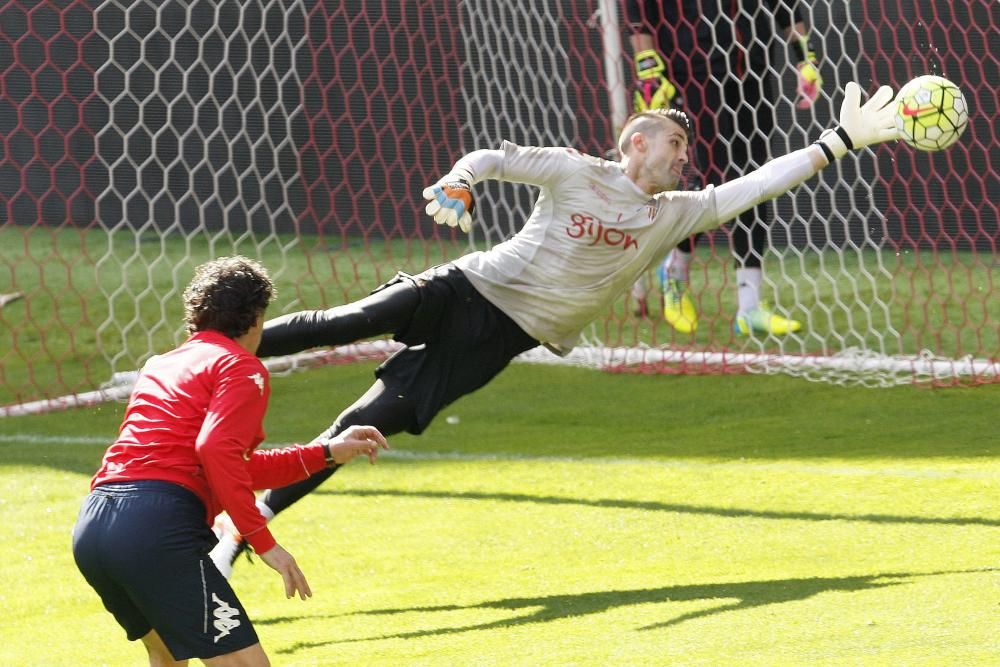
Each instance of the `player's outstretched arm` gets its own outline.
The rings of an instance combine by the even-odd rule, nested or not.
[[[756,205],[785,193],[812,177],[821,169],[851,151],[899,138],[894,119],[893,91],[884,85],[862,105],[860,86],[852,82],[847,84],[838,125],[823,132],[814,144],[775,159],[749,174],[715,188],[716,218],[706,225],[702,226],[702,230],[723,224]]]

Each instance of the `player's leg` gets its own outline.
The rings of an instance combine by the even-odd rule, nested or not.
[[[270,667],[270,662],[259,642],[246,648],[227,654],[211,658],[206,658],[199,660],[204,664],[210,667]],[[169,650],[154,629],[153,630],[141,639],[148,653],[150,667],[185,667],[189,664],[189,660],[174,660]]]
[[[243,649],[228,654],[211,658],[203,659],[202,662],[209,667],[270,667],[270,662],[263,649],[262,645],[258,643]]]
[[[408,430],[414,419],[414,406],[413,401],[396,389],[386,385],[382,379],[378,379],[361,398],[341,413],[333,424],[318,437],[325,438],[331,437],[354,425],[373,425],[384,435],[388,436]],[[302,481],[277,489],[268,490],[263,496],[261,500],[273,516],[288,508],[332,476],[337,468],[330,468],[319,472]]]
[[[301,311],[280,316],[266,321],[257,356],[264,357],[291,354],[315,347],[340,345],[386,333],[395,333],[405,330],[420,302],[420,292],[411,280],[397,277],[371,294],[357,301],[325,310],[313,310]]]
[[[147,651],[150,667],[184,667],[189,664],[189,660],[175,660],[164,643],[155,630],[150,630],[141,640]]]
[[[762,121],[767,114],[763,111],[759,91],[761,83],[756,73],[748,73],[742,85],[735,81],[728,81],[726,89],[726,103],[734,108],[735,125],[731,145],[731,174],[734,178],[760,167],[767,161],[768,149],[768,135],[772,123],[758,124],[758,116]],[[731,244],[736,272],[738,295],[738,312],[742,313],[751,311],[759,306],[762,262],[767,242],[767,225],[770,220],[770,206],[769,201],[743,213],[734,222],[731,229]]]
[[[633,284],[630,291],[630,295],[633,301],[632,310],[634,316],[640,318],[646,318],[650,313],[649,309],[648,298],[649,292],[647,276],[643,275],[638,278]]]
[[[734,330],[741,335],[751,335],[755,333],[783,335],[801,329],[801,323],[776,314],[761,296],[763,280],[763,259],[768,247],[769,228],[773,220],[773,203],[765,202],[739,216],[732,226],[731,241],[736,271],[737,297],[737,315],[734,321]],[[736,130],[732,144],[734,176],[760,167],[769,160],[769,140],[774,128],[774,112],[770,104],[771,77],[762,73],[762,80],[750,73],[742,87],[727,88],[727,104],[736,105]],[[752,71],[766,72],[766,68],[761,67]]]
[[[74,532],[74,556],[82,572],[132,641],[143,639],[152,664],[168,664],[162,647],[175,663],[196,658],[204,660],[241,652],[260,643],[254,628],[232,588],[206,557],[213,538],[204,518],[205,507],[193,493],[173,483],[150,480],[102,485],[93,491]]]
[[[406,331],[421,302],[420,291],[414,278],[398,276],[361,300],[323,311],[301,311],[277,317],[266,322],[257,355],[263,357],[290,354],[314,347],[343,344],[389,332],[397,336]],[[290,506],[319,486],[335,472],[336,468],[327,468],[293,485],[269,491],[257,501],[258,511],[269,521],[279,512]],[[227,516],[219,515],[213,528],[219,543],[211,550],[211,559],[226,579],[230,578],[235,559],[246,550],[246,545]],[[374,396],[384,394],[384,385],[377,383],[337,420],[324,435],[332,435],[353,424],[373,425],[385,435],[396,433],[406,427],[395,429],[395,423],[407,417],[396,415],[396,409],[405,412],[405,408],[386,400],[384,409],[372,409],[372,421],[347,423],[342,420],[347,412],[358,405],[376,401]]]
[[[420,284],[421,305],[401,341],[409,346],[394,355],[376,370],[378,381],[356,402],[341,413],[337,420],[323,435],[329,436],[355,424],[376,426],[383,434],[390,435],[404,431],[418,435],[427,427],[442,408],[485,385],[521,353],[539,345],[506,315],[480,295],[457,268],[445,266],[423,274]],[[263,505],[262,514],[269,519],[297,502],[333,474],[332,470],[325,470],[301,482],[266,492],[257,506]],[[224,534],[211,555],[219,570],[228,574],[242,546]]]
[[[689,280],[689,268],[692,257],[693,244],[697,237],[686,240],[672,250],[659,268],[657,275],[663,298],[663,315],[666,322],[678,332],[684,334],[693,333],[697,328],[697,310],[691,295]]]
[[[690,116],[694,125],[694,135],[691,149],[693,158],[688,167],[689,172],[682,187],[700,189],[711,183],[722,182],[717,173],[713,151],[718,150],[720,131],[719,103],[721,99],[719,87],[709,80],[690,80],[684,88],[685,110]],[[700,234],[685,239],[674,248],[661,266],[658,275],[663,295],[663,311],[665,321],[680,333],[692,333],[697,329],[698,313],[690,289],[690,266]]]
[[[120,504],[110,489],[99,486],[85,498],[72,532],[72,550],[75,563],[89,585],[95,590],[105,607],[124,630],[128,640],[132,641],[149,636],[153,626],[131,599],[128,591],[105,566],[105,551],[108,540],[106,536],[118,522]],[[150,664],[174,664],[165,660],[174,660],[160,640],[158,644],[154,642],[152,648],[147,644]]]
[[[383,435],[388,436],[408,430],[414,419],[414,407],[412,402],[398,390],[388,387],[382,379],[378,379],[361,398],[341,413],[333,424],[317,437],[326,438],[336,435],[352,425],[374,425]],[[269,521],[281,512],[289,508],[314,490],[333,475],[340,466],[335,466],[320,471],[301,481],[282,487],[266,491],[257,501],[258,511]],[[246,549],[246,544],[229,519],[224,515],[217,519],[214,529],[219,543],[210,551],[210,556],[217,569],[227,580],[231,575],[235,561]]]
[[[447,387],[451,368],[444,368],[442,347],[448,347],[443,343],[435,343],[416,350],[407,348],[396,354],[378,370],[380,376],[364,395],[340,414],[335,422],[317,437],[332,437],[352,425],[373,425],[387,436],[405,431],[419,433],[433,418],[441,406],[435,402],[438,395],[447,395],[437,388]],[[257,503],[262,515],[269,520],[298,502],[332,476],[337,468],[327,468],[305,479],[283,487],[266,491]],[[240,536],[227,526],[219,535],[219,545],[212,549],[211,556],[217,567],[226,577],[230,576],[235,559],[246,549]],[[488,368],[488,363],[476,363],[471,373],[481,373]],[[510,358],[524,350],[517,349]],[[457,398],[448,395],[449,403]]]

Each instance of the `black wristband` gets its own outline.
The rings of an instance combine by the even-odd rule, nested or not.
[[[322,445],[324,453],[326,464],[328,468],[333,468],[338,466],[334,459],[328,442],[323,442]]]
[[[818,146],[823,152],[828,162],[832,164],[835,160],[835,157],[831,150],[823,141],[817,141],[813,144]]]
[[[836,134],[842,139],[849,150],[854,150],[854,146],[852,140],[843,127],[838,125],[835,129]]]

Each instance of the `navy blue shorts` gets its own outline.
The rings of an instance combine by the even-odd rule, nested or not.
[[[213,564],[207,553],[217,541],[205,520],[206,508],[194,493],[178,485],[163,481],[137,481],[102,485],[94,489],[84,501],[73,532],[73,554],[78,567],[131,640],[138,640],[155,628],[175,660],[217,657],[258,643],[256,632],[230,585]]]
[[[539,342],[528,335],[507,315],[478,292],[460,269],[451,263],[434,267],[414,276],[402,273],[375,291],[402,282],[416,286],[421,299],[405,331],[396,332],[394,338],[406,346],[378,367],[375,375],[394,391],[412,397],[416,403],[414,421],[407,430],[414,434],[422,433],[442,408],[485,385],[521,353],[537,346]]]

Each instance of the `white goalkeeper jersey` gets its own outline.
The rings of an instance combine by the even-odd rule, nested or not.
[[[564,148],[521,147],[505,141],[499,150],[478,150],[459,160],[452,172],[474,182],[491,179],[535,185],[540,189],[534,208],[520,233],[488,250],[465,255],[454,262],[481,294],[515,321],[525,332],[560,354],[566,354],[577,344],[582,330],[600,314],[649,267],[663,258],[679,242],[694,233],[711,229],[760,202],[782,192],[764,192],[760,180],[746,177],[716,188],[710,186],[702,191],[672,191],[650,196],[626,176],[620,164]],[[725,188],[725,209],[720,217],[717,190]],[[816,172],[811,166],[798,183]]]

